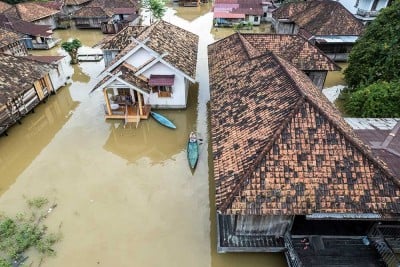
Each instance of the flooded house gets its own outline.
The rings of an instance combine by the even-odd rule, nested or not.
[[[398,266],[400,262],[395,253],[399,253],[400,189],[400,178],[363,143],[334,107],[304,73],[282,57],[270,51],[261,52],[239,35],[235,34],[210,45],[208,49],[211,94],[210,103],[211,137],[217,220],[217,252],[284,252],[289,266],[386,266]]]
[[[13,31],[7,29],[0,26],[0,53],[3,53],[16,56],[25,56],[28,54],[21,35]]]
[[[27,49],[34,49],[45,50],[50,49],[58,44],[62,40],[53,38],[53,33],[50,26],[43,25],[39,25],[29,22],[21,20],[5,14],[0,14],[0,27],[8,29],[22,35],[22,38]]]
[[[107,66],[103,72],[102,79],[93,90],[103,90],[105,102],[105,118],[110,119],[123,119],[127,122],[138,122],[142,119],[147,119],[152,108],[165,108],[169,109],[186,108],[190,84],[195,82],[198,42],[198,36],[190,32],[162,20],[147,27],[139,27],[137,31],[124,30],[102,43],[101,47],[104,52]],[[112,52],[120,51],[116,54]]]
[[[346,61],[353,45],[364,30],[364,25],[346,9],[343,5],[336,1],[316,0],[317,1],[297,2],[286,3],[282,5],[272,13],[272,22],[277,34],[299,34],[308,39],[331,58],[336,61]]]
[[[0,134],[4,134],[8,128],[17,122],[54,91],[49,75],[52,66],[25,58],[4,54],[0,54]]]
[[[49,70],[49,76],[54,92],[55,92],[62,87],[66,85],[73,73],[73,69],[70,65],[69,58],[65,56],[45,56],[31,55],[24,58],[51,65],[54,67]]]
[[[322,90],[328,71],[339,71],[341,68],[319,49],[305,38],[299,35],[283,34],[250,34],[245,33],[240,34],[240,38],[245,38],[244,42],[248,43],[255,49],[261,53],[265,53],[267,51],[271,51],[294,65],[305,73],[312,81],[316,87]]]
[[[264,14],[263,5],[261,1],[255,0],[238,0],[232,1],[220,0],[216,0],[213,6],[213,10],[214,26],[232,26],[236,24],[243,23],[249,23],[252,25],[260,25],[262,19]]]
[[[355,17],[361,21],[365,24],[366,24],[374,20],[381,10],[391,5],[392,1],[393,0],[338,0],[341,4],[349,10]]]
[[[76,11],[83,7],[92,1],[93,0],[65,0],[64,3],[63,7],[62,9],[64,14],[70,15]]]
[[[49,26],[52,30],[57,28],[57,14],[61,12],[59,10],[45,6],[36,2],[24,2],[14,5],[2,13],[20,19],[24,21],[33,23],[39,25],[44,25]]]
[[[129,25],[134,25],[139,23],[139,13],[138,2],[131,0],[127,1],[117,0],[108,1],[100,0],[92,0],[91,2],[73,13],[73,19],[77,28],[101,28],[104,33],[116,33],[126,26]]]

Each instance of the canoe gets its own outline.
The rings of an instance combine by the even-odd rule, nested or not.
[[[190,169],[195,169],[196,166],[198,161],[199,155],[199,145],[198,140],[196,134],[192,132],[189,137],[188,143],[187,146],[187,156],[189,164],[189,166],[192,168]]]
[[[165,126],[172,129],[176,129],[176,127],[172,122],[162,115],[151,111],[150,113],[151,115],[156,121]]]

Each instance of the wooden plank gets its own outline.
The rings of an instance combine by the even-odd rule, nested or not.
[[[107,93],[107,89],[106,88],[103,90],[105,101],[106,101],[106,105],[108,114],[109,115],[113,114],[111,112],[111,108],[109,100]]]

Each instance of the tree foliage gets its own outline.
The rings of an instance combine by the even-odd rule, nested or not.
[[[150,10],[151,14],[150,22],[151,20],[152,22],[152,17],[156,18],[157,19],[161,19],[164,15],[166,11],[165,3],[164,0],[143,0],[143,7],[144,7]]]
[[[26,260],[24,253],[29,249],[34,248],[43,256],[48,256],[56,254],[52,247],[61,238],[60,234],[47,233],[47,228],[43,223],[43,221],[56,206],[55,204],[51,205],[47,210],[48,203],[47,199],[43,198],[28,200],[29,212],[20,214],[13,218],[4,215],[0,215],[0,267],[5,267],[18,266]]]
[[[349,58],[349,67],[344,71],[345,79],[350,90],[354,90],[358,87],[368,85],[378,81],[389,81],[399,79],[400,75],[400,0],[394,0],[392,5],[382,10],[377,17],[366,29],[363,35],[358,39],[351,52]]]
[[[345,107],[347,113],[351,115],[365,117],[400,117],[400,81],[394,81],[392,82],[377,82],[366,87],[361,88],[356,91],[351,93],[346,102]]]
[[[67,52],[68,52],[71,57],[71,64],[77,64],[78,62],[77,54],[78,52],[79,47],[83,46],[82,45],[81,43],[78,39],[74,39],[71,41],[63,42],[61,45],[62,48]]]

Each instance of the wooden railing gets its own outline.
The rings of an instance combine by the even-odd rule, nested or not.
[[[373,245],[381,256],[383,260],[384,260],[388,267],[400,267],[400,260],[395,253],[400,253],[400,225],[379,225],[377,224],[372,227],[368,235],[368,237],[372,242]]]
[[[285,256],[289,267],[302,267],[304,266],[299,257],[299,256],[294,248],[291,237],[292,236],[288,233],[286,233],[284,237],[285,246],[287,250],[285,252]]]

